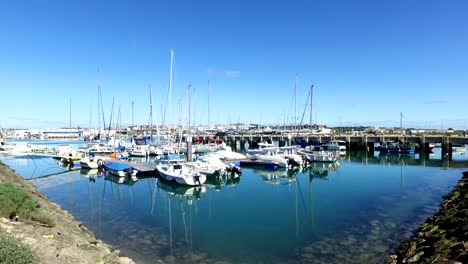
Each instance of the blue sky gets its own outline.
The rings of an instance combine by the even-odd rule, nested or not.
[[[131,102],[134,101],[134,124],[149,124],[149,84],[153,89],[156,115],[159,120],[161,105],[165,100],[169,83],[170,49],[175,51],[174,80],[171,104],[171,122],[179,123],[178,104],[181,97],[183,108],[187,108],[187,87],[196,88],[195,123],[207,124],[208,80],[211,80],[211,123],[258,122],[269,124],[293,123],[295,74],[299,76],[297,103],[297,118],[302,117],[310,85],[314,84],[314,115],[319,123],[331,126],[344,125],[366,125],[399,126],[400,111],[404,113],[404,127],[468,128],[468,15],[468,2],[461,0],[435,1],[428,0],[384,1],[361,0],[285,1],[78,1],[0,0],[0,83],[1,91],[0,126],[22,128],[69,127],[69,97],[72,102],[72,126],[89,126],[91,116],[92,126],[97,127],[97,81],[101,83],[105,116],[108,123],[113,97],[115,101],[115,116],[120,105],[123,124],[132,124]],[[308,109],[303,122],[309,122]]]

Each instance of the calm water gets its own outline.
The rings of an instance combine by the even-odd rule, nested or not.
[[[0,155],[1,159],[25,178],[33,178],[57,172],[65,172],[56,177],[31,181],[50,199],[69,211],[95,233],[97,237],[120,249],[122,253],[142,263],[154,263],[158,260],[179,263],[214,263],[220,261],[238,263],[379,263],[426,218],[435,213],[442,198],[461,177],[466,158],[463,154],[454,154],[454,160],[442,162],[437,152],[428,160],[421,160],[417,157],[369,155],[365,153],[353,153],[340,161],[339,167],[321,164],[295,171],[269,171],[245,168],[240,179],[225,179],[219,182],[212,181],[203,188],[186,188],[169,185],[154,178],[141,179],[134,183],[119,184],[104,176],[89,178],[81,170],[68,171],[51,158],[26,158],[18,159]]]

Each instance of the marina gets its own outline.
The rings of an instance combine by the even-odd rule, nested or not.
[[[158,176],[156,168],[161,158],[157,156],[131,157],[127,160],[111,160],[116,163],[131,167],[138,171],[135,181],[130,175],[119,177],[98,169],[89,170],[66,166],[51,157],[37,156],[17,156],[0,153],[0,160],[32,183],[50,199],[72,214],[98,237],[138,263],[154,263],[155,258],[165,262],[186,263],[216,263],[221,261],[234,263],[381,263],[394,252],[400,241],[409,238],[424,219],[435,213],[442,198],[461,177],[468,164],[468,158],[461,152],[454,152],[450,160],[442,155],[442,148],[435,148],[433,153],[428,155],[418,154],[408,155],[379,153],[379,151],[348,151],[334,163],[315,162],[289,167],[275,166],[274,162],[245,159],[226,161],[238,164],[243,169],[241,174],[221,174],[193,186],[168,181]],[[78,140],[70,144],[76,147],[88,144]],[[62,142],[45,140],[44,145],[62,144]],[[280,144],[276,141],[271,148]]]
[[[467,1],[371,1],[149,1],[51,1],[10,1],[0,5],[0,86],[3,92],[0,113],[0,263],[19,264],[338,264],[468,263],[468,112],[466,106],[468,79]]]

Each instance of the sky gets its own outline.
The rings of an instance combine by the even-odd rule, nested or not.
[[[430,0],[376,0],[238,1],[203,0],[195,1],[170,1],[28,0],[0,1],[0,127],[19,128],[42,128],[103,126],[103,120],[98,121],[98,83],[100,83],[105,123],[109,124],[112,111],[116,121],[118,114],[123,125],[150,123],[150,85],[153,96],[153,123],[160,124],[166,111],[165,124],[188,123],[189,109],[188,88],[190,84],[190,124],[209,124],[246,123],[260,123],[272,125],[310,122],[309,88],[314,85],[312,105],[312,122],[332,126],[400,126],[400,112],[404,127],[448,129],[450,127],[468,130],[468,2],[463,0],[434,1]],[[173,84],[169,101],[170,52],[174,49]]]

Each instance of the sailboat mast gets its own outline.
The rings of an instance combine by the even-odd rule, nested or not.
[[[112,126],[112,122],[114,111],[114,98],[113,96],[112,106],[110,119],[109,124],[108,131],[110,137],[111,128]]]
[[[114,150],[116,147],[117,139],[120,139],[120,136],[119,138],[117,133],[118,131],[120,135],[121,130],[121,126],[120,128],[121,122],[121,106],[119,105],[117,121],[117,123],[115,127],[116,131],[114,139]]]
[[[178,105],[179,113],[179,126],[182,127],[182,116],[181,111],[182,113],[181,103],[182,97],[179,97]]]
[[[197,88],[195,88],[194,91],[193,107],[193,113],[194,119],[193,117],[194,122],[194,126],[196,129],[196,96]]]
[[[98,114],[98,134],[100,131],[100,100],[101,102],[100,96],[101,92],[100,91],[100,87],[99,72],[99,68],[98,71],[98,78],[97,82],[98,94],[98,102],[97,106]]]
[[[90,121],[89,125],[90,139],[91,137],[91,132],[92,118],[92,108],[93,108],[91,103],[90,110]]]
[[[149,85],[150,95],[150,112],[149,114],[150,118],[149,122],[150,128],[149,126],[150,132],[150,141],[152,141],[152,129],[153,125],[152,123],[153,119],[152,115],[153,111],[151,110],[153,110],[152,99],[152,91],[151,84]]]
[[[210,93],[211,91],[210,80],[208,80],[208,129],[210,126]]]
[[[294,114],[294,130],[297,130],[297,101],[296,103],[297,99],[297,95],[298,83],[298,74],[296,73],[295,89],[294,100],[295,113]]]
[[[312,102],[313,98],[313,87],[314,87],[312,83],[310,90],[311,88],[310,93],[310,115],[309,130],[312,130],[313,122],[313,100]]]
[[[72,101],[70,96],[69,101],[69,122],[70,136],[71,136],[72,123],[71,122],[72,117],[71,114],[71,105]]]
[[[159,139],[159,129],[157,119],[158,118],[154,117],[153,117],[154,107],[154,102],[152,93],[152,89],[150,85],[150,100],[151,110],[150,108],[151,114],[151,118],[153,122],[153,118],[154,118],[155,123],[154,121],[154,123],[156,126],[156,130],[158,141]]]
[[[188,97],[188,128],[190,134],[191,120],[191,95],[190,91],[191,85],[190,83],[187,89]]]
[[[172,48],[170,51],[171,55],[170,72],[169,86],[168,105],[168,121],[167,125],[170,126],[171,116],[171,97],[172,91],[173,73],[173,63],[174,51]]]

